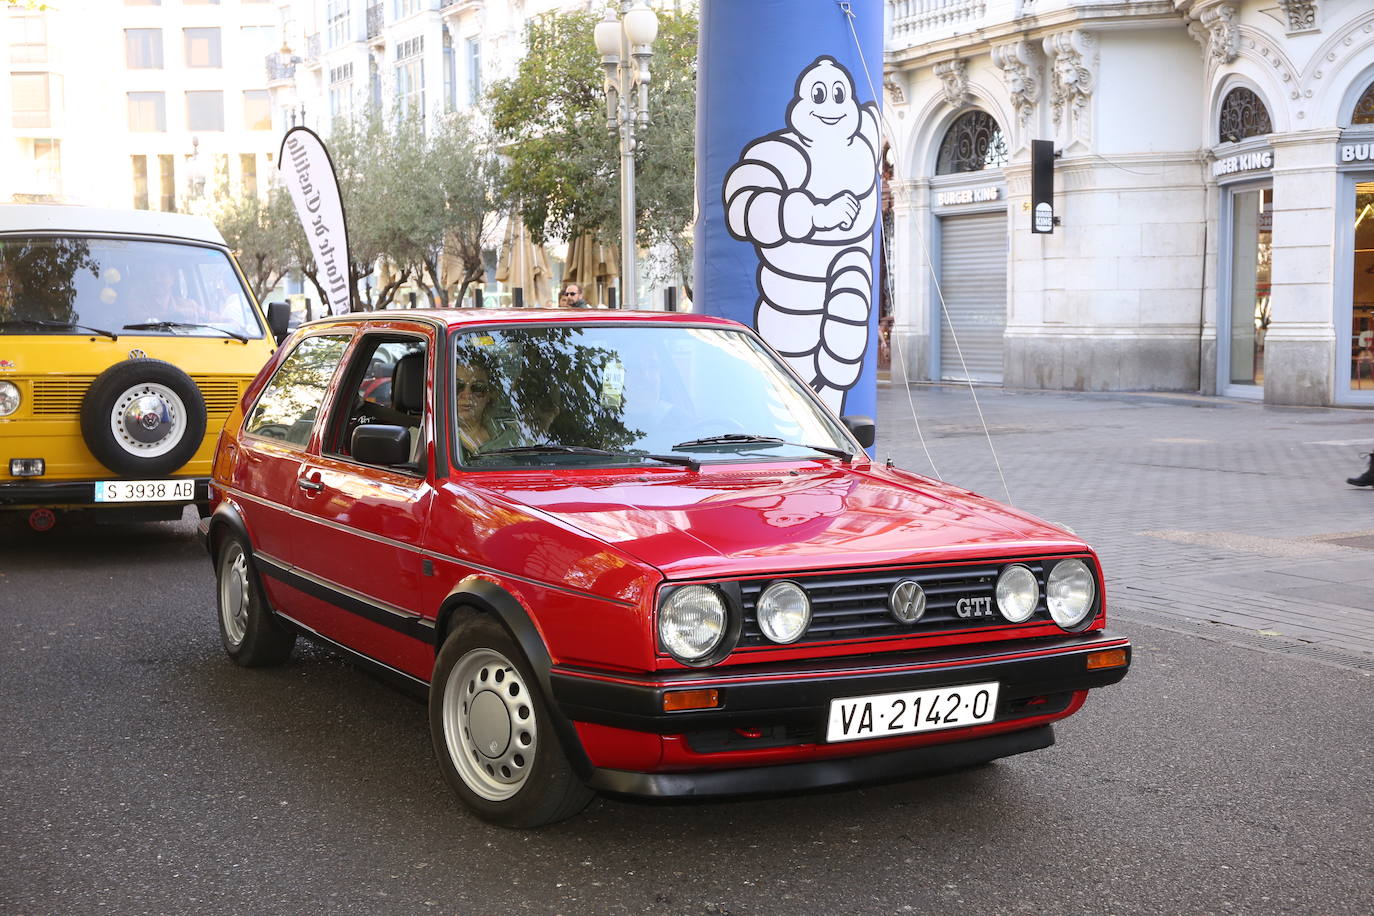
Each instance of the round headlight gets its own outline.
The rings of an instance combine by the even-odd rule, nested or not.
[[[811,607],[805,591],[795,583],[785,581],[772,584],[761,595],[757,604],[757,616],[760,629],[769,640],[783,644],[794,642],[804,634],[811,620]]]
[[[19,407],[21,400],[19,389],[15,384],[7,381],[0,381],[0,416],[7,416],[15,412]]]
[[[691,585],[677,589],[670,594],[660,609],[658,627],[661,643],[675,657],[682,662],[695,662],[707,657],[720,643],[727,633],[727,609],[721,595],[713,589],[703,585]]]
[[[1046,585],[1047,606],[1052,617],[1059,626],[1067,629],[1079,625],[1091,609],[1095,593],[1095,580],[1088,566],[1082,560],[1070,559],[1059,562],[1049,574]]]
[[[999,610],[1003,617],[1009,621],[1016,623],[1022,622],[1030,618],[1035,611],[1039,597],[1039,587],[1035,576],[1027,566],[1016,564],[1004,568],[998,578],[996,588],[996,598]]]

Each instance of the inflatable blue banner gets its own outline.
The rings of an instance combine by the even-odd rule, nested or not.
[[[882,0],[702,0],[698,70],[697,165],[698,220],[695,228],[694,309],[754,326],[836,413],[876,415],[877,274],[877,221],[880,210],[878,93],[882,84]]]

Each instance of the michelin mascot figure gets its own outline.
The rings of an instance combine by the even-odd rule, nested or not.
[[[879,207],[879,113],[863,69],[855,76],[840,58],[857,59],[856,39],[876,39],[863,55],[881,67],[881,2],[837,3],[833,0],[749,3],[707,0],[703,8],[699,124],[699,182],[705,205],[698,226],[697,295],[705,310],[751,323],[835,413],[875,414],[876,386],[873,369],[875,284],[874,235]],[[718,178],[721,146],[734,140],[736,153]],[[757,36],[766,34],[787,44],[783,51],[764,51]],[[740,52],[742,35],[754,43],[745,53],[731,54],[720,42],[733,41]],[[725,95],[717,91],[724,71],[736,90]],[[719,210],[712,206],[712,188],[719,188]],[[742,143],[742,117],[750,120]]]

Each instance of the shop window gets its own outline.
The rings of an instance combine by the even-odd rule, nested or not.
[[[1366,89],[1356,104],[1351,119],[1352,124],[1374,124],[1374,81]]]
[[[1252,136],[1261,136],[1274,132],[1270,116],[1263,102],[1257,94],[1245,87],[1237,87],[1229,92],[1222,103],[1218,125],[1218,135],[1221,142],[1236,142]]]
[[[958,117],[948,130],[941,144],[937,159],[936,174],[951,174],[1003,167],[1008,161],[1009,157],[1003,133],[998,123],[991,115],[979,110],[973,110]]]
[[[1355,188],[1354,262],[1350,380],[1351,389],[1357,391],[1374,391],[1374,182],[1358,182]],[[1371,92],[1366,92],[1365,97],[1370,98]]]
[[[135,209],[149,210],[148,160],[146,155],[135,155],[131,157],[134,193],[133,198],[133,204]]]
[[[1263,386],[1265,341],[1270,321],[1270,292],[1272,253],[1273,191],[1269,187],[1237,191],[1232,197],[1232,266],[1230,316],[1230,384]]]
[[[256,154],[240,154],[240,167],[242,196],[246,198],[256,197],[258,193]]]

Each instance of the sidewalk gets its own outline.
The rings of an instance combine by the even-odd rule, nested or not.
[[[1344,481],[1366,466],[1361,454],[1374,450],[1374,410],[1277,407],[1192,395],[1018,391],[980,387],[977,393],[1014,506],[1074,529],[1098,550],[1107,576],[1108,615],[1374,673],[1374,489],[1349,487]],[[931,458],[943,479],[1003,501],[1008,500],[967,385],[920,385],[909,388],[879,383],[877,456],[919,473],[932,474]],[[913,406],[930,455],[920,446]]]

